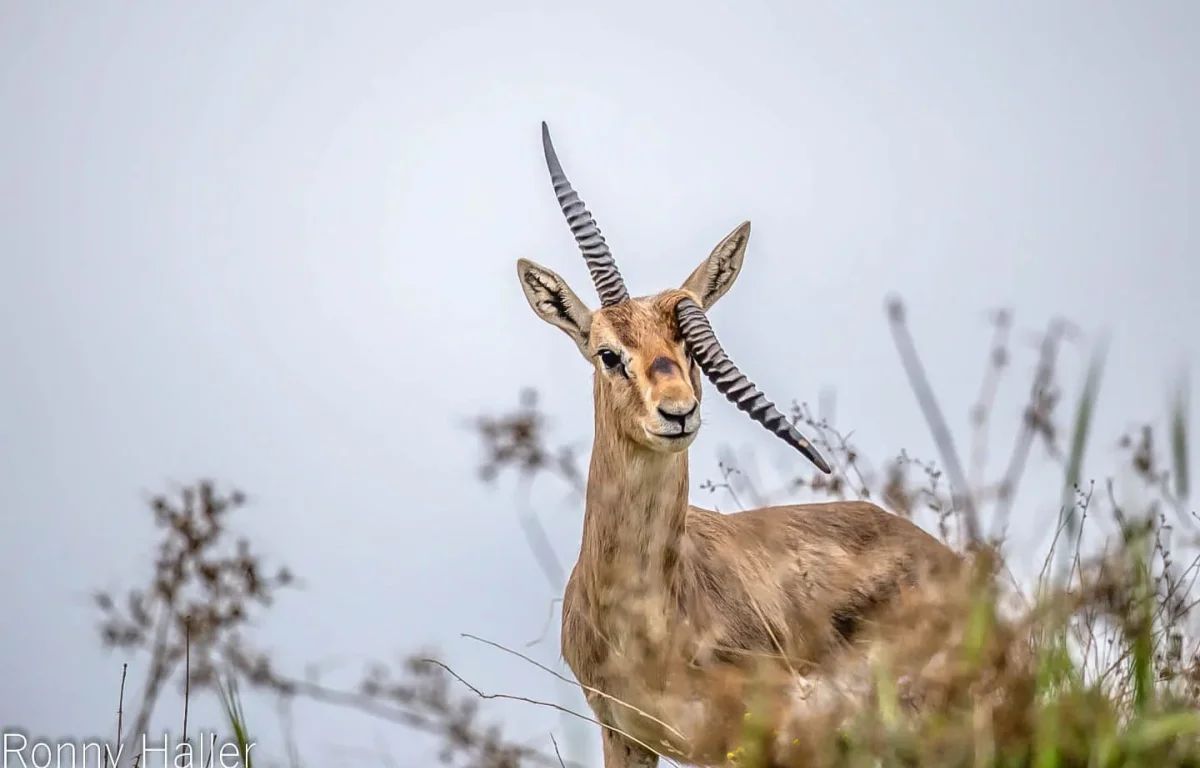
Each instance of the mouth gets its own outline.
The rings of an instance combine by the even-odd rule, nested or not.
[[[687,431],[683,431],[676,433],[664,434],[647,430],[649,434],[657,438],[669,441],[681,441],[689,438],[695,435],[697,430]]]

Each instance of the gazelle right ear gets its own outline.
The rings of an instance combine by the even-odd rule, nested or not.
[[[593,313],[577,296],[563,279],[554,272],[527,259],[522,258],[517,260],[517,270],[522,289],[532,309],[542,320],[563,330],[576,344],[585,358],[591,360],[588,351],[588,341]]]
[[[702,309],[707,311],[728,291],[740,273],[750,232],[750,221],[745,221],[726,236],[684,282],[682,288],[690,291],[700,299]]]

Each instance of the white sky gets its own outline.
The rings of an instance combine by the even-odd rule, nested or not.
[[[548,120],[567,173],[596,216],[635,295],[677,285],[731,228],[748,217],[755,225],[743,275],[712,315],[723,342],[742,368],[780,404],[836,389],[839,421],[871,455],[934,454],[882,318],[885,294],[901,293],[932,379],[954,424],[964,428],[986,352],[985,309],[1009,305],[1026,331],[1060,313],[1111,344],[1091,468],[1104,473],[1112,439],[1134,421],[1161,417],[1170,380],[1200,351],[1195,201],[1200,197],[1200,7],[1189,3],[1041,2],[887,4],[609,2],[586,8],[516,0],[503,12],[486,3],[67,3],[0,2],[0,421],[4,527],[0,539],[0,599],[9,617],[0,644],[0,722],[63,739],[111,732],[121,660],[98,649],[89,591],[141,580],[152,537],[141,496],[207,474],[246,488],[255,500],[240,526],[305,577],[307,590],[280,603],[259,636],[291,662],[338,658],[352,676],[360,661],[434,643],[481,688],[555,700],[560,691],[544,672],[458,637],[468,631],[516,647],[539,633],[553,594],[522,539],[514,484],[482,485],[472,478],[481,453],[464,420],[511,407],[521,386],[539,385],[559,439],[591,444],[589,372],[568,340],[533,317],[515,279],[514,260],[525,255],[559,272],[594,306],[596,296],[555,202],[540,153],[539,121]],[[299,709],[300,741],[313,765],[372,765],[376,732],[401,762],[432,763],[430,744],[403,731],[313,705]],[[718,446],[729,443],[775,463],[798,458],[709,390],[693,483],[712,475]],[[563,562],[576,554],[581,510],[553,487],[535,498]],[[1054,513],[1057,475],[1046,475],[1015,512],[1015,535],[1038,546]],[[560,721],[555,713],[510,703],[487,710],[539,745]],[[1003,404],[1011,423],[1033,359],[1026,350]],[[265,743],[278,746],[273,712],[255,704]],[[1063,365],[1077,373],[1089,347],[1071,348]],[[556,630],[535,656],[556,664]],[[160,728],[176,725],[176,702],[167,699]]]

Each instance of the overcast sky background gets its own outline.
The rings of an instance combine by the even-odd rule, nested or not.
[[[78,3],[0,1],[0,479],[4,507],[0,543],[0,722],[61,738],[111,733],[122,659],[99,649],[89,591],[142,580],[154,535],[142,496],[206,475],[242,486],[254,500],[238,525],[309,584],[276,608],[257,636],[290,663],[337,658],[348,681],[364,661],[436,642],[462,675],[484,689],[556,700],[562,689],[527,663],[458,638],[469,631],[517,648],[539,633],[555,594],[524,544],[516,484],[482,485],[473,478],[482,453],[465,420],[514,406],[520,387],[538,385],[559,439],[591,445],[590,373],[567,338],[532,315],[515,279],[514,260],[527,256],[561,273],[593,307],[596,294],[555,202],[540,152],[539,121],[548,120],[567,173],[598,219],[634,294],[676,286],[739,221],[754,222],[744,273],[711,316],[728,351],[769,396],[782,403],[837,391],[837,420],[871,456],[934,453],[884,323],[883,299],[892,290],[904,297],[928,370],[963,443],[990,333],[984,311],[1009,305],[1024,332],[1064,314],[1089,334],[1064,354],[1071,408],[1090,345],[1107,332],[1111,343],[1088,475],[1111,470],[1114,438],[1137,420],[1162,418],[1168,385],[1200,352],[1200,225],[1194,209],[1200,194],[1200,6],[1185,2],[836,3],[598,3],[587,9],[521,0],[504,4],[352,2]],[[313,765],[373,765],[378,735],[403,765],[432,764],[431,744],[398,729],[314,705],[298,709],[299,742]],[[751,449],[762,464],[798,467],[799,458],[708,389],[692,485],[713,474],[719,446]],[[549,482],[533,502],[564,564],[574,562],[582,508]],[[1058,475],[1044,474],[1014,513],[1014,536],[1036,556],[1055,514]],[[541,747],[561,719],[548,710],[510,703],[486,710]],[[1001,403],[1001,418],[1013,422],[1034,358],[1025,347]],[[254,701],[263,744],[280,744],[273,712]],[[557,622],[533,655],[557,668]],[[177,701],[166,700],[158,727],[178,727]],[[209,702],[194,707],[193,722],[217,722]],[[730,504],[694,489],[696,503]],[[145,671],[130,657],[131,688]]]

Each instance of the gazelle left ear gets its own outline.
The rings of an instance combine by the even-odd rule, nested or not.
[[[586,359],[590,359],[587,349],[592,317],[592,313],[570,288],[564,279],[551,270],[522,257],[517,263],[518,278],[529,305],[542,320],[562,330],[574,341]]]
[[[740,273],[751,227],[750,222],[745,220],[719,243],[705,260],[694,270],[681,287],[691,292],[701,300],[701,307],[705,310],[710,309],[730,288]]]

